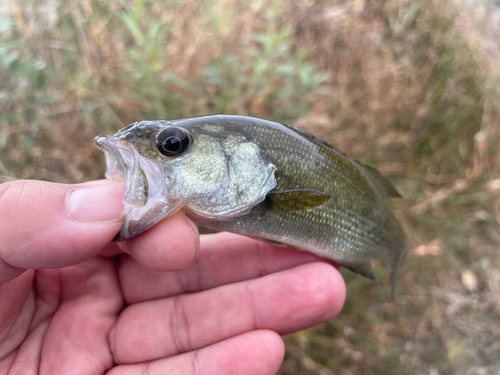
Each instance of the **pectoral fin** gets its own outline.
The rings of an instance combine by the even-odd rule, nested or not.
[[[288,212],[308,210],[320,205],[324,203],[329,197],[327,194],[313,189],[296,189],[298,190],[276,191],[272,191],[268,193],[265,200],[265,204],[267,209],[266,212]]]

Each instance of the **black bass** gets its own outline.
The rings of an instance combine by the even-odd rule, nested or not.
[[[278,123],[249,117],[223,115],[168,121],[143,121],[131,124],[111,136],[96,137],[97,146],[105,152],[107,165],[106,178],[113,180],[123,180],[125,187],[124,203],[126,217],[116,241],[128,240],[181,209],[198,224],[219,230],[232,232],[269,242],[311,252],[333,260],[343,266],[372,279],[371,263],[374,258],[381,258],[391,270],[392,295],[395,287],[396,274],[406,259],[407,247],[404,232],[385,199],[399,196],[398,192],[378,171],[351,158],[305,131]]]

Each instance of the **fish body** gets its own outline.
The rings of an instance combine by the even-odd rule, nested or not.
[[[310,252],[331,259],[352,270],[372,279],[371,263],[374,258],[381,258],[391,269],[391,281],[394,292],[395,276],[406,258],[407,246],[403,230],[386,202],[388,198],[400,196],[394,187],[374,169],[351,158],[305,131],[282,124],[250,117],[219,115],[171,121],[144,121],[132,124],[112,136],[96,138],[96,142],[106,153],[108,179],[124,179],[126,219],[117,240],[123,240],[133,237],[181,208],[197,223],[214,229],[232,232]]]

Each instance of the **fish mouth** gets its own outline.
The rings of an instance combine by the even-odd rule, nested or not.
[[[136,235],[137,229],[147,209],[148,197],[148,181],[139,161],[140,156],[127,141],[114,136],[99,136],[94,140],[99,149],[105,153],[106,167],[105,177],[112,181],[123,181],[124,185],[124,196],[123,201],[125,209],[125,219],[120,232],[113,241],[121,241],[126,240]]]
[[[117,142],[114,138],[103,136],[99,136],[95,138],[95,142],[99,149],[105,153],[106,168],[105,177],[110,180],[115,181],[126,181],[128,173],[124,160],[120,153],[118,149],[119,145],[119,141]]]
[[[164,218],[172,215],[183,206],[180,201],[168,200],[164,193],[165,177],[164,168],[140,155],[133,145],[122,138],[115,136],[97,136],[95,141],[99,149],[104,152],[106,160],[106,178],[113,181],[124,181],[124,204],[125,218],[119,234],[112,240],[117,241],[125,241],[143,232]]]

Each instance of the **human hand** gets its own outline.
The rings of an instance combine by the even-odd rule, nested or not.
[[[284,349],[280,335],[303,329],[333,318],[341,309],[345,295],[345,285],[338,271],[312,254],[277,247],[227,233],[199,237],[196,226],[187,221],[183,211],[164,220],[146,232],[124,243],[110,242],[122,225],[123,184],[98,181],[77,185],[64,185],[33,181],[16,181],[0,185],[0,374],[172,374],[275,374],[282,360]],[[196,256],[201,241],[201,253]]]

